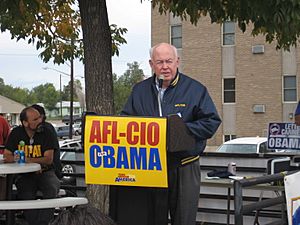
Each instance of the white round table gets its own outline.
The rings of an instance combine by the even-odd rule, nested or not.
[[[7,200],[11,200],[12,198],[12,190],[13,178],[13,174],[27,173],[34,172],[41,170],[41,168],[40,164],[36,163],[26,163],[20,164],[16,162],[14,163],[4,163],[2,160],[0,163],[0,174],[6,174],[7,176]],[[7,225],[11,225],[14,224],[14,214],[9,210],[7,210],[6,213],[6,223]]]
[[[16,163],[0,163],[0,174],[13,174],[26,173],[33,172],[41,170],[41,168],[40,164],[36,163],[26,163],[22,164]]]

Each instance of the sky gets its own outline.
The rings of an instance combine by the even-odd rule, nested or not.
[[[3,78],[5,84],[15,87],[28,88],[30,91],[33,87],[47,83],[53,83],[57,90],[59,90],[60,82],[60,74],[62,74],[61,79],[63,85],[67,85],[70,79],[68,75],[63,75],[63,73],[69,74],[70,70],[69,65],[55,65],[51,62],[45,63],[38,57],[39,53],[33,45],[23,40],[18,41],[10,39],[10,33],[0,33],[0,77]],[[132,0],[123,1],[117,0],[107,0],[107,5],[110,24],[115,24],[119,27],[127,28],[128,32],[124,36],[128,43],[121,46],[119,57],[114,56],[112,60],[113,72],[121,76],[127,69],[127,63],[131,63],[137,61],[147,77],[152,73],[148,63],[150,43],[150,19],[151,7],[149,1]],[[83,84],[84,69],[81,62],[76,61],[74,70],[75,78],[80,80]],[[45,67],[50,68],[45,71]]]

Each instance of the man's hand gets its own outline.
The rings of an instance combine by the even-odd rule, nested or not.
[[[15,162],[19,161],[20,157],[20,154],[14,154],[14,160]]]
[[[10,163],[15,162],[14,155],[11,151],[5,149],[3,155],[3,159],[5,163]]]

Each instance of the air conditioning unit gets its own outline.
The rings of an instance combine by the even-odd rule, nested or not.
[[[264,45],[254,45],[256,46],[252,46],[252,53],[255,54],[263,54],[264,52]]]
[[[257,105],[253,105],[253,110],[252,108],[253,112],[254,113],[265,113],[265,105],[261,104],[255,104]]]

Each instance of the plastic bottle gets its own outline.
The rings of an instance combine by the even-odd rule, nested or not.
[[[19,155],[19,158],[18,163],[23,164],[25,163],[25,154],[24,150],[15,150],[14,154],[17,155]],[[24,147],[25,146],[25,142],[21,140],[19,143],[20,147]]]
[[[18,163],[22,164],[25,163],[25,152],[23,150],[19,150],[19,153],[20,157]]]

